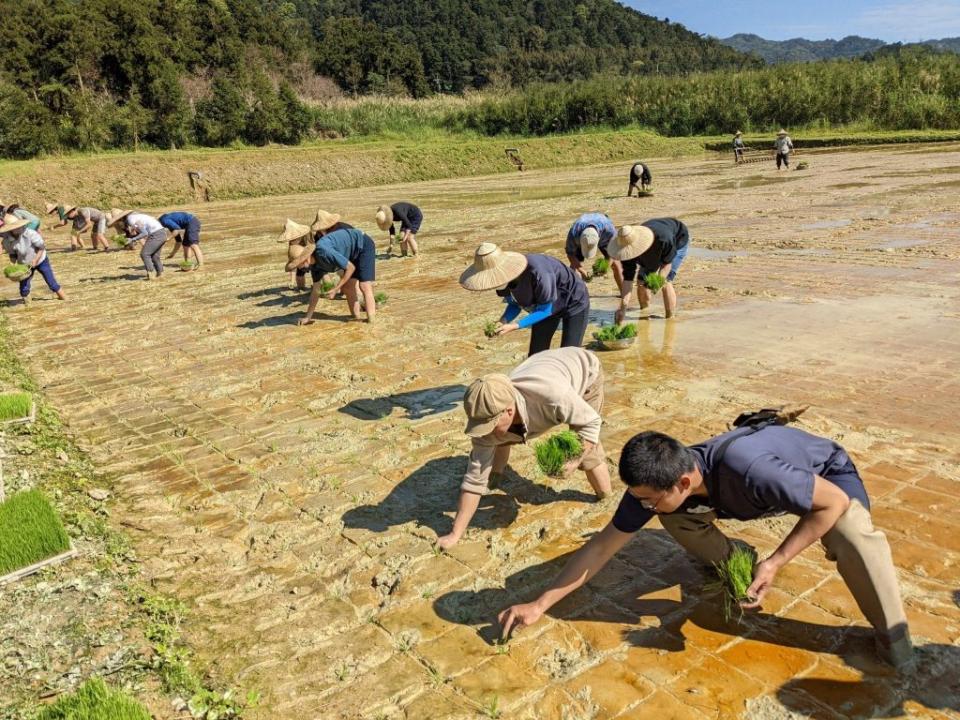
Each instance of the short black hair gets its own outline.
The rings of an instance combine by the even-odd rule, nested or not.
[[[625,445],[619,458],[619,474],[625,484],[632,487],[645,486],[660,490],[668,490],[676,484],[684,473],[691,472],[696,467],[693,453],[683,444],[671,437],[662,433],[651,431],[645,431],[634,436]]]

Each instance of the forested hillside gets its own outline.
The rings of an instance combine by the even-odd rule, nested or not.
[[[817,41],[797,38],[781,41],[768,40],[754,34],[744,34],[735,35],[721,40],[723,44],[742,52],[755,54],[770,64],[793,62],[812,62],[821,60],[858,58],[880,51],[889,52],[904,47],[909,47],[914,45],[925,46],[942,51],[960,52],[960,38],[946,38],[907,45],[895,44],[888,45],[885,41],[857,36],[847,36],[839,40],[828,39]]]

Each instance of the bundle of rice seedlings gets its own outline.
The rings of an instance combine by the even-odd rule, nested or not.
[[[538,443],[534,447],[537,464],[541,471],[549,476],[556,477],[560,476],[566,463],[571,459],[579,457],[583,452],[583,445],[576,433],[570,430],[566,430],[555,434],[546,440]]]
[[[329,280],[323,280],[320,286],[321,292],[326,293],[330,292],[336,285],[335,281]]]
[[[13,281],[19,281],[26,277],[30,272],[30,268],[26,265],[18,263],[8,265],[4,269],[4,273],[7,278]]]
[[[489,321],[484,324],[483,331],[486,337],[491,338],[496,336],[498,328],[498,322],[494,321]]]
[[[659,273],[649,273],[644,276],[644,284],[651,292],[655,293],[660,291],[666,283],[666,279]]]
[[[115,246],[121,248],[125,248],[127,245],[127,239],[124,235],[118,234],[113,236],[112,241]]]
[[[637,333],[637,328],[636,324],[629,324],[627,325],[611,325],[605,326],[593,334],[594,339],[603,342],[608,342],[636,337]]]
[[[30,415],[33,402],[32,397],[29,393],[21,392],[7,393],[0,394],[0,422],[10,420],[24,418]]]
[[[714,564],[718,579],[705,587],[709,592],[723,592],[723,609],[725,621],[729,621],[736,615],[739,619],[743,614],[740,604],[753,600],[747,594],[747,590],[753,582],[753,574],[756,561],[756,554],[752,549],[738,545],[724,562]]]
[[[179,262],[179,266],[182,271],[189,271],[194,269],[195,265],[193,261],[187,260]]]
[[[610,269],[610,261],[601,256],[596,259],[592,267],[592,274],[598,276],[605,276]]]
[[[804,170],[809,168],[809,165],[807,161],[800,161],[796,166],[796,170]]]
[[[141,704],[121,690],[109,688],[101,678],[93,677],[70,694],[61,696],[56,702],[40,711],[37,720],[137,720],[150,720],[151,715]]]
[[[0,576],[31,565],[69,550],[70,544],[67,534],[57,514],[39,490],[28,490],[12,496],[0,505]]]
[[[386,304],[388,296],[384,291],[379,291],[374,293],[375,305],[380,306]]]

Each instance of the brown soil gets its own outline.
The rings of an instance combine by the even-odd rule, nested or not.
[[[263,692],[259,718],[471,718],[500,711],[505,718],[956,717],[960,695],[960,489],[957,361],[960,348],[960,222],[955,189],[919,173],[960,164],[960,146],[941,146],[934,155],[891,149],[870,151],[868,171],[848,173],[864,156],[851,153],[820,154],[803,174],[718,161],[664,161],[655,165],[657,196],[627,199],[623,164],[300,195],[203,205],[205,270],[144,284],[135,253],[50,255],[71,301],[59,304],[38,284],[33,308],[7,310],[22,352],[50,399],[99,464],[116,475],[123,508],[113,514],[130,522],[147,581],[184,599],[192,609],[187,635],[223,682]],[[465,385],[479,373],[507,369],[525,357],[527,334],[487,341],[480,322],[499,311],[496,296],[469,294],[455,283],[478,242],[493,239],[514,249],[561,254],[566,229],[577,213],[604,210],[619,224],[668,214],[688,221],[694,244],[677,282],[682,312],[675,322],[662,321],[659,300],[631,349],[602,355],[607,380],[603,442],[613,455],[639,429],[655,428],[692,442],[722,430],[739,411],[789,402],[813,404],[798,425],[840,440],[855,457],[873,500],[875,523],[889,536],[920,658],[916,671],[899,678],[873,661],[870,633],[833,566],[815,546],[782,571],[763,614],[723,625],[718,603],[699,592],[706,575],[656,525],[644,531],[593,581],[501,651],[491,643],[495,613],[513,601],[533,598],[588,536],[606,524],[619,498],[592,504],[581,476],[559,481],[538,478],[529,449],[515,451],[511,473],[484,503],[471,532],[448,556],[433,553],[432,539],[448,531],[468,448],[458,403]],[[372,217],[383,199],[412,199],[425,210],[420,258],[379,261],[379,286],[391,295],[376,324],[346,323],[344,303],[324,300],[316,325],[296,327],[306,296],[286,288],[283,248],[272,241],[286,215],[307,222],[318,206],[340,213],[387,246]],[[765,553],[777,545],[791,524],[781,520],[724,526]],[[611,278],[590,284],[596,323],[612,319],[614,285]],[[893,172],[916,172],[906,193]]]

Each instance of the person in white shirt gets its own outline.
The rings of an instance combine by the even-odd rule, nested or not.
[[[0,219],[0,234],[3,249],[9,257],[11,262],[26,265],[30,272],[19,279],[19,292],[24,304],[28,305],[32,278],[35,273],[39,272],[50,289],[61,301],[66,299],[64,292],[56,279],[45,248],[45,244],[40,233],[29,227],[28,221],[8,213]]]
[[[127,248],[142,241],[143,245],[140,255],[147,273],[147,280],[153,278],[160,279],[164,271],[161,253],[163,246],[167,239],[167,231],[158,219],[146,214],[138,212],[113,209],[108,217],[107,224],[112,227],[116,227],[123,232],[127,239]]]
[[[777,170],[781,170],[781,163],[789,170],[789,155],[794,146],[790,137],[785,129],[781,129],[778,133],[775,142]]]

